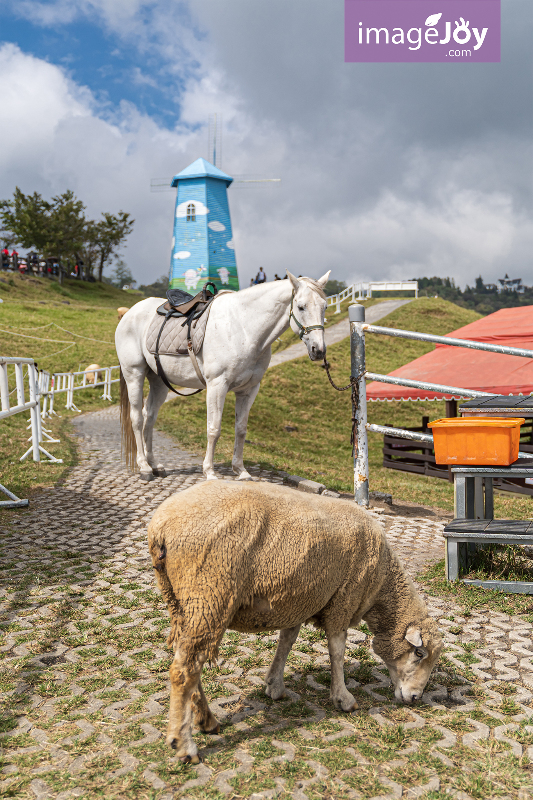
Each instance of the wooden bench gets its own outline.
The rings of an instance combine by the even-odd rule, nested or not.
[[[473,554],[478,546],[491,543],[500,544],[526,544],[533,545],[533,520],[515,520],[471,519],[459,518],[445,526],[443,533],[446,541],[446,578],[451,581],[461,579],[463,583],[493,589],[514,593],[533,594],[533,582],[513,581],[491,581],[469,580],[460,578],[460,572],[468,570],[469,555]]]

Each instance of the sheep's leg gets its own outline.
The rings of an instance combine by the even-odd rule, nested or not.
[[[357,703],[354,697],[347,689],[345,685],[344,674],[344,659],[347,631],[346,629],[339,632],[330,632],[326,630],[331,668],[331,679],[330,698],[337,709],[347,712],[351,712],[357,707]]]
[[[276,700],[283,698],[285,694],[284,675],[284,670],[288,655],[293,645],[297,638],[301,625],[281,630],[275,655],[271,666],[265,680],[266,684],[265,692],[271,699]]]
[[[207,411],[207,437],[208,441],[206,453],[203,464],[203,472],[207,480],[216,480],[217,477],[214,471],[214,451],[221,432],[221,423],[225,399],[228,389],[226,384],[221,380],[210,382],[207,386],[207,395],[206,399]]]
[[[244,466],[243,459],[244,446],[250,409],[258,393],[260,387],[260,383],[256,383],[247,394],[236,394],[235,415],[235,436],[234,453],[232,463],[233,472],[238,476],[237,480],[246,480],[250,478],[250,475]]]
[[[197,747],[192,737],[192,722],[193,698],[197,691],[202,668],[208,655],[196,651],[191,641],[184,637],[180,637],[173,661],[170,668],[170,678],[171,686],[170,699],[169,722],[167,737],[167,744],[177,751],[177,756],[185,763],[198,763],[199,759]]]
[[[153,455],[153,430],[158,413],[168,394],[168,389],[158,375],[150,371],[148,377],[150,388],[148,397],[143,409],[143,439],[146,458],[154,473],[160,477],[166,477],[165,469],[163,463],[157,463]]]
[[[194,707],[196,725],[205,733],[212,734],[218,734],[220,729],[220,724],[211,711],[204,693],[200,678],[197,690],[193,695],[192,699]]]

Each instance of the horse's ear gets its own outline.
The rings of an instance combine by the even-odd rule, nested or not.
[[[292,285],[295,293],[296,292],[298,291],[300,287],[300,283],[296,277],[289,272],[290,271],[286,269],[287,275]]]
[[[317,282],[322,289],[324,290],[325,287],[328,281],[331,271],[332,270],[327,270],[329,271],[322,276],[322,277],[317,280]]]

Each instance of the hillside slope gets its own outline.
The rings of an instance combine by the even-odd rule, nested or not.
[[[95,362],[105,367],[118,363],[114,343],[114,333],[117,322],[116,307],[123,306],[130,307],[144,297],[139,292],[121,290],[107,284],[93,283],[67,279],[63,286],[49,279],[0,273],[0,298],[4,301],[0,305],[0,354],[8,356],[33,357],[41,368],[51,371],[79,370]]]

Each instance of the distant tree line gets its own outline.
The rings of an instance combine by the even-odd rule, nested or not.
[[[165,297],[169,282],[167,275],[162,275],[159,279],[148,285],[141,285],[137,288],[147,297]]]
[[[47,201],[37,192],[26,195],[17,187],[11,200],[0,200],[0,220],[3,229],[0,234],[5,247],[19,246],[37,251],[43,258],[55,258],[59,264],[83,262],[86,274],[102,282],[104,269],[116,257],[133,227],[134,221],[127,212],[120,211],[116,214],[103,211],[101,220],[88,220],[85,215],[85,205],[69,190]]]
[[[519,279],[511,280],[507,275],[495,284],[485,284],[481,276],[476,278],[474,287],[466,286],[464,291],[457,286],[453,278],[427,277],[417,278],[419,289],[419,296],[440,297],[462,307],[472,309],[481,314],[486,315],[503,308],[527,305],[533,305],[533,287],[524,286]]]

